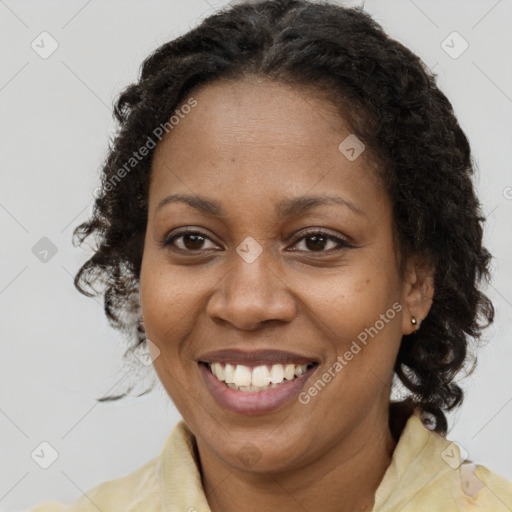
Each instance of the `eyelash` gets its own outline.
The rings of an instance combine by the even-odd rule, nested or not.
[[[302,233],[301,237],[296,239],[293,245],[302,240],[313,236],[314,235],[320,235],[326,239],[336,242],[339,246],[338,248],[320,251],[297,251],[300,252],[308,252],[314,254],[328,254],[348,248],[353,248],[355,247],[344,240],[329,233],[321,229],[312,229]],[[211,241],[211,239],[203,233],[199,231],[190,229],[191,230],[184,230],[177,233],[171,237],[165,238],[160,245],[165,248],[176,251],[194,253],[200,253],[203,249],[193,250],[184,249],[173,247],[173,242],[177,239],[187,235],[199,235],[202,237]]]

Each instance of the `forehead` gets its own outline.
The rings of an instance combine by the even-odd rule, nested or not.
[[[282,83],[259,78],[247,78],[234,81],[221,80],[202,87],[188,96],[197,100],[197,105],[165,136],[157,151],[164,147],[173,148],[180,146],[191,136],[191,131],[199,140],[198,149],[204,149],[211,151],[239,146],[241,150],[264,143],[263,149],[271,149],[277,145],[298,145],[297,149],[321,151],[323,147],[336,142],[345,133],[351,132],[333,104],[322,98],[319,91],[311,89],[292,87]]]
[[[296,196],[314,192],[324,194],[339,191],[356,197],[369,187],[378,185],[364,150],[356,159],[350,160],[340,149],[340,144],[353,135],[336,107],[311,88],[293,88],[284,84],[256,78],[239,81],[220,81],[201,88],[190,95],[197,103],[165,136],[155,150],[152,167],[152,197],[170,193],[191,193],[243,200],[264,200],[269,197]],[[155,207],[155,201],[150,198],[150,203]]]

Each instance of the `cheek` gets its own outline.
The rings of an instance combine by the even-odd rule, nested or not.
[[[331,280],[331,289],[327,299],[318,287],[309,295],[310,303],[316,323],[321,331],[321,344],[329,347],[326,351],[326,363],[321,371],[306,390],[304,400],[309,400],[315,410],[320,411],[326,409],[333,411],[333,416],[346,414],[347,409],[359,415],[365,407],[383,397],[392,377],[394,365],[401,340],[401,313],[402,307],[398,293],[389,284],[387,279],[380,280],[369,277],[352,275],[350,279]],[[311,415],[312,421],[319,423],[322,415]],[[329,382],[326,387],[317,381]]]
[[[196,370],[195,363],[187,354],[189,349],[187,336],[193,328],[195,322],[194,318],[197,313],[198,292],[193,285],[194,281],[180,276],[180,271],[157,258],[151,258],[146,254],[142,264],[140,282],[140,290],[146,335],[157,347],[159,352],[153,363],[154,368],[161,382],[174,404],[182,414],[187,411],[188,405],[187,394],[182,391],[187,387],[191,371]]]
[[[197,305],[205,285],[204,280],[198,278],[192,267],[187,267],[171,265],[162,251],[147,249],[144,254],[141,270],[140,281],[140,292],[146,326],[160,336],[163,330],[169,330],[172,323],[178,330],[182,324],[186,324],[187,313],[192,314]]]
[[[352,267],[338,270],[336,275],[321,279],[317,277],[303,281],[303,297],[306,308],[319,315],[325,326],[330,328],[332,334],[343,339],[356,335],[368,325],[373,325],[399,298],[399,291],[394,278],[374,267],[369,270]]]
[[[140,285],[146,336],[160,349],[160,355],[154,362],[155,369],[163,376],[168,373],[182,380],[187,380],[187,372],[195,370],[194,351],[208,335],[208,326],[212,327],[204,317],[208,292],[221,277],[214,272],[199,272],[192,266],[170,265],[166,258],[158,254],[147,253],[142,263]]]
[[[169,341],[180,338],[186,328],[187,312],[191,310],[191,303],[190,298],[193,294],[183,284],[183,280],[176,271],[170,271],[171,267],[163,261],[159,255],[146,251],[143,258],[140,279],[140,292],[143,317],[147,337],[153,341],[163,353],[176,348]]]
[[[352,266],[340,270],[329,279],[306,283],[303,289],[307,291],[305,303],[323,334],[323,342],[330,346],[329,360],[332,362],[341,357],[346,377],[353,376],[358,382],[373,378],[386,382],[392,370],[401,338],[401,310],[400,281],[397,274],[390,271],[395,266],[377,266],[375,262],[371,265]],[[349,380],[354,383],[354,379]]]

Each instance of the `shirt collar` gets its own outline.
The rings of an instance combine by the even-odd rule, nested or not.
[[[392,460],[385,473],[377,490],[374,511],[383,512],[393,509],[394,504],[403,502],[401,495],[404,488],[420,488],[429,484],[429,479],[440,478],[451,469],[448,463],[441,457],[442,451],[446,449],[447,440],[438,433],[430,431],[423,425],[420,414],[420,409],[416,408],[407,421],[393,453]],[[211,512],[203,488],[202,484],[195,437],[184,421],[180,420],[169,436],[160,455],[157,472],[162,496],[163,512],[173,512],[180,510],[187,512]],[[459,451],[453,449],[454,465],[459,463]],[[432,457],[433,453],[437,453],[440,457]]]

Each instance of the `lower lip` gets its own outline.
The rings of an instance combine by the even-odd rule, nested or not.
[[[300,376],[290,381],[285,381],[277,387],[269,390],[252,392],[237,391],[230,388],[224,383],[218,380],[211,372],[206,364],[200,363],[199,366],[201,375],[210,391],[219,404],[226,409],[236,413],[245,414],[262,414],[277,410],[282,407],[296,397],[300,392],[311,375],[316,369],[318,365],[313,366]]]

